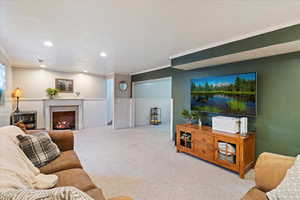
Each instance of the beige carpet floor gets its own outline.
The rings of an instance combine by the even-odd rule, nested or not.
[[[75,145],[76,150],[84,167],[97,185],[102,188],[106,197],[110,197],[122,195],[127,195],[132,197],[136,200],[239,200],[254,184],[252,171],[246,175],[246,179],[240,179],[238,175],[234,173],[183,153],[177,153],[173,144],[169,139],[169,134],[164,129],[148,127],[140,128],[114,130],[110,127],[99,127],[101,128],[87,129],[80,131],[76,134]]]

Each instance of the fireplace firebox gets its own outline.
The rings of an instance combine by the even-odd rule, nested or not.
[[[76,128],[76,111],[60,111],[56,112],[53,112],[52,115],[52,123],[53,130],[75,130]]]

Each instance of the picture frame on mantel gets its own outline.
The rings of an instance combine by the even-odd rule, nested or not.
[[[73,93],[74,91],[74,81],[71,79],[66,79],[56,78],[55,81],[55,88],[61,93]]]

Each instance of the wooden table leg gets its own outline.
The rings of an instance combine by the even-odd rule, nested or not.
[[[245,169],[240,169],[239,172],[240,178],[243,179],[245,178]]]

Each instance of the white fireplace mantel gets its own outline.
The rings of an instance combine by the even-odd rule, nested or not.
[[[67,106],[78,106],[78,129],[82,129],[84,126],[83,121],[83,99],[45,99],[44,102],[44,113],[45,123],[45,127],[47,130],[51,130],[51,107],[60,106],[58,107]]]

